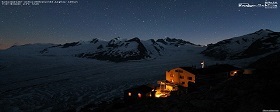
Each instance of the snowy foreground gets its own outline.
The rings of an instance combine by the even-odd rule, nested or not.
[[[166,51],[163,56],[160,56],[155,59],[147,59],[117,63],[106,61],[100,61],[93,59],[80,58],[71,56],[51,56],[53,55],[44,56],[38,52],[48,45],[41,45],[36,49],[32,49],[28,46],[24,46],[18,49],[15,48],[0,52],[0,111],[66,111],[70,109],[74,109],[77,111],[88,103],[106,101],[110,100],[116,97],[121,97],[124,90],[136,85],[147,84],[155,84],[157,80],[165,79],[165,71],[180,66],[191,66],[196,64],[197,68],[202,60],[209,64],[222,63],[226,63],[214,61],[199,54],[205,47],[197,47],[183,46],[180,48],[166,48]],[[230,64],[235,62],[235,65],[242,65],[251,62],[243,61],[230,62]]]

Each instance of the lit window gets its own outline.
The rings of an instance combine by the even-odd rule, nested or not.
[[[174,74],[170,74],[170,77],[174,77]]]
[[[129,91],[128,96],[131,96],[131,93]]]
[[[180,79],[184,79],[184,76],[180,76]]]
[[[141,94],[139,93],[138,92],[138,97],[141,98]]]
[[[174,82],[173,78],[171,81],[172,82]]]

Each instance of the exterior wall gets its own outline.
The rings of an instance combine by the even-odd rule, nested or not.
[[[166,80],[167,80],[175,84],[176,84],[180,85],[184,87],[188,87],[188,82],[192,82],[195,83],[195,75],[181,68],[174,68],[174,69],[167,71],[166,72]]]

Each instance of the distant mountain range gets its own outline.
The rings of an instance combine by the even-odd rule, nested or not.
[[[90,41],[86,42],[82,41],[78,42],[68,43],[62,45],[58,45],[52,46],[44,49],[39,53],[46,55],[71,55],[83,58],[90,58],[100,60],[107,60],[115,62],[120,62],[130,60],[136,60],[153,58],[159,56],[161,56],[163,51],[165,51],[165,47],[170,47],[191,46],[199,46],[187,41],[180,39],[171,38],[167,37],[168,38],[160,39],[156,40],[152,39],[144,41],[136,37],[131,39],[122,39],[120,37],[107,41],[101,40],[96,38]]]
[[[261,30],[245,35],[239,37],[235,37],[233,38],[220,41],[214,44],[209,44],[206,49],[201,53],[205,55],[205,56],[214,57],[214,58],[223,60],[228,59],[239,59],[257,56],[279,50],[280,44],[280,32],[275,32],[268,29],[261,29]]]
[[[19,49],[15,52],[22,52],[26,51],[32,53],[32,49],[40,49],[40,54],[46,56],[54,56],[58,55],[67,56],[73,56],[83,58],[87,58],[101,60],[106,60],[116,62],[121,62],[130,60],[153,59],[157,57],[162,56],[166,54],[173,54],[177,50],[184,51],[188,52],[188,50],[196,47],[201,47],[201,53],[205,56],[210,57],[221,60],[231,60],[248,58],[271,53],[278,51],[280,47],[280,32],[275,32],[268,29],[263,29],[249,34],[220,41],[214,44],[208,44],[207,47],[198,45],[181,39],[171,38],[157,39],[141,40],[137,37],[130,39],[123,39],[119,37],[113,39],[109,41],[102,40],[97,38],[95,38],[90,41],[83,41],[61,44],[57,45],[53,44],[34,44],[33,47],[28,45],[22,45],[25,47],[17,46],[12,47],[9,49]]]

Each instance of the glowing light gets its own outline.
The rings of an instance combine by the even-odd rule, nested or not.
[[[131,96],[131,93],[129,91],[128,96]]]
[[[163,94],[158,90],[157,90],[155,94],[155,97],[158,98]]]
[[[155,97],[159,98],[161,95],[162,94],[156,94]]]
[[[156,98],[163,97],[167,97],[167,95],[168,94],[157,91],[155,95]]]
[[[205,62],[203,61],[201,63],[203,69],[205,65]]]
[[[142,95],[139,93],[138,92],[138,96],[140,99]]]

